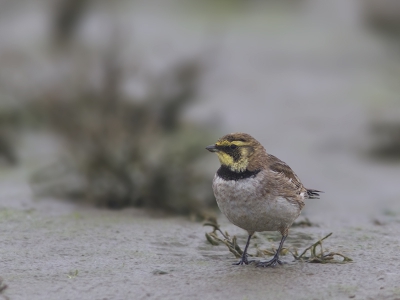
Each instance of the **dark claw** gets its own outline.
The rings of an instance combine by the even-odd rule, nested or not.
[[[248,258],[247,251],[250,241],[252,234],[249,234],[246,245],[241,258],[238,263],[232,264],[235,265],[241,265],[245,264],[247,265],[252,262],[254,262],[254,260],[252,260],[248,261],[247,256]]]
[[[256,260],[249,260],[247,259],[248,255],[247,254],[243,256],[242,256],[240,260],[236,263],[232,264],[235,265],[244,265],[242,264],[248,265],[248,264],[253,262]]]
[[[278,264],[282,265],[283,263],[283,262],[279,260],[279,255],[283,246],[283,244],[287,236],[287,232],[286,235],[283,235],[279,246],[274,256],[271,260],[264,262],[258,262],[256,265],[256,267],[274,267]]]
[[[265,262],[258,262],[256,265],[256,267],[275,267],[277,264],[282,265],[283,265],[283,262],[279,260],[279,258],[275,256],[270,260]]]

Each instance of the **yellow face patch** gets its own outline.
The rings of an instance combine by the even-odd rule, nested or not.
[[[223,152],[217,152],[218,157],[221,164],[226,166],[230,169],[235,172],[241,172],[245,171],[248,165],[248,161],[247,158],[240,159],[239,161],[234,161],[233,157],[230,155]]]
[[[238,147],[235,151],[235,154],[230,153],[227,151],[221,150],[217,152],[218,157],[221,164],[228,167],[233,171],[238,172],[242,172],[246,170],[248,165],[248,159],[251,154],[250,147],[244,147],[250,145],[242,141],[231,141],[224,140],[222,141],[218,141],[215,145],[218,147],[225,147],[230,148],[230,146],[235,145]]]
[[[231,165],[234,163],[233,157],[226,153],[219,151],[221,152],[217,152],[218,157],[221,164],[222,165],[230,166]]]

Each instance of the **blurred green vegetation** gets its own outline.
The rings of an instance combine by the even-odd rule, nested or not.
[[[372,142],[369,152],[370,156],[375,159],[389,162],[400,161],[400,123],[397,121],[382,121],[378,122],[377,121],[370,123],[370,131]]]
[[[73,93],[54,92],[43,98],[32,99],[29,103],[29,111],[33,119],[40,120],[41,126],[49,129],[59,137],[68,153],[68,158],[36,172],[32,178],[32,185],[37,194],[73,198],[102,207],[119,208],[130,206],[149,207],[182,214],[199,213],[202,209],[214,205],[210,185],[211,179],[205,177],[200,164],[206,142],[210,137],[207,128],[181,121],[182,109],[194,99],[200,70],[199,63],[195,60],[183,62],[167,71],[169,76],[149,82],[151,92],[140,100],[125,96],[119,89],[122,71],[113,62],[113,57],[108,57],[104,64],[104,81],[97,90],[84,85],[72,87]]]
[[[79,24],[86,15],[84,11],[90,8],[84,0],[70,1],[59,0],[53,6],[48,39],[48,56],[50,67],[55,69],[55,76],[30,92],[18,96],[18,105],[0,106],[0,155],[10,164],[16,164],[18,150],[13,142],[14,138],[24,131],[32,135],[43,132],[60,144],[62,150],[52,158],[54,162],[35,171],[31,179],[32,190],[39,197],[49,196],[59,199],[71,199],[101,207],[120,208],[131,206],[144,207],[175,213],[201,215],[204,210],[215,205],[211,188],[211,178],[205,175],[202,159],[206,152],[204,148],[215,137],[207,126],[182,120],[183,110],[196,99],[203,63],[200,59],[181,59],[155,75],[146,65],[145,59],[136,53],[132,54],[130,68],[122,58],[125,37],[116,27],[109,30],[108,43],[104,48],[98,49],[74,38]],[[134,85],[137,78],[132,79],[132,64],[135,75],[142,74],[139,85],[144,86],[145,92],[133,95],[123,89],[127,84]]]
[[[364,20],[367,25],[378,33],[387,37],[389,36],[393,37],[398,41],[400,37],[400,5],[399,1],[395,0],[364,0],[362,3],[363,12],[362,10]]]

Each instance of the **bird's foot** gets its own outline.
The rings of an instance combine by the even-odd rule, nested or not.
[[[250,263],[255,262],[255,260],[248,260],[248,255],[246,254],[245,256],[244,254],[238,262],[233,264],[234,265],[244,265],[242,264],[248,265]]]
[[[258,262],[256,265],[256,267],[275,267],[277,264],[282,265],[283,263],[280,259],[279,261],[279,256],[275,255],[271,260],[263,262]]]

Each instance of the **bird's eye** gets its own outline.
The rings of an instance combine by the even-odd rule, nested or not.
[[[232,144],[231,146],[230,144],[230,149],[236,149],[237,147],[237,145]]]

